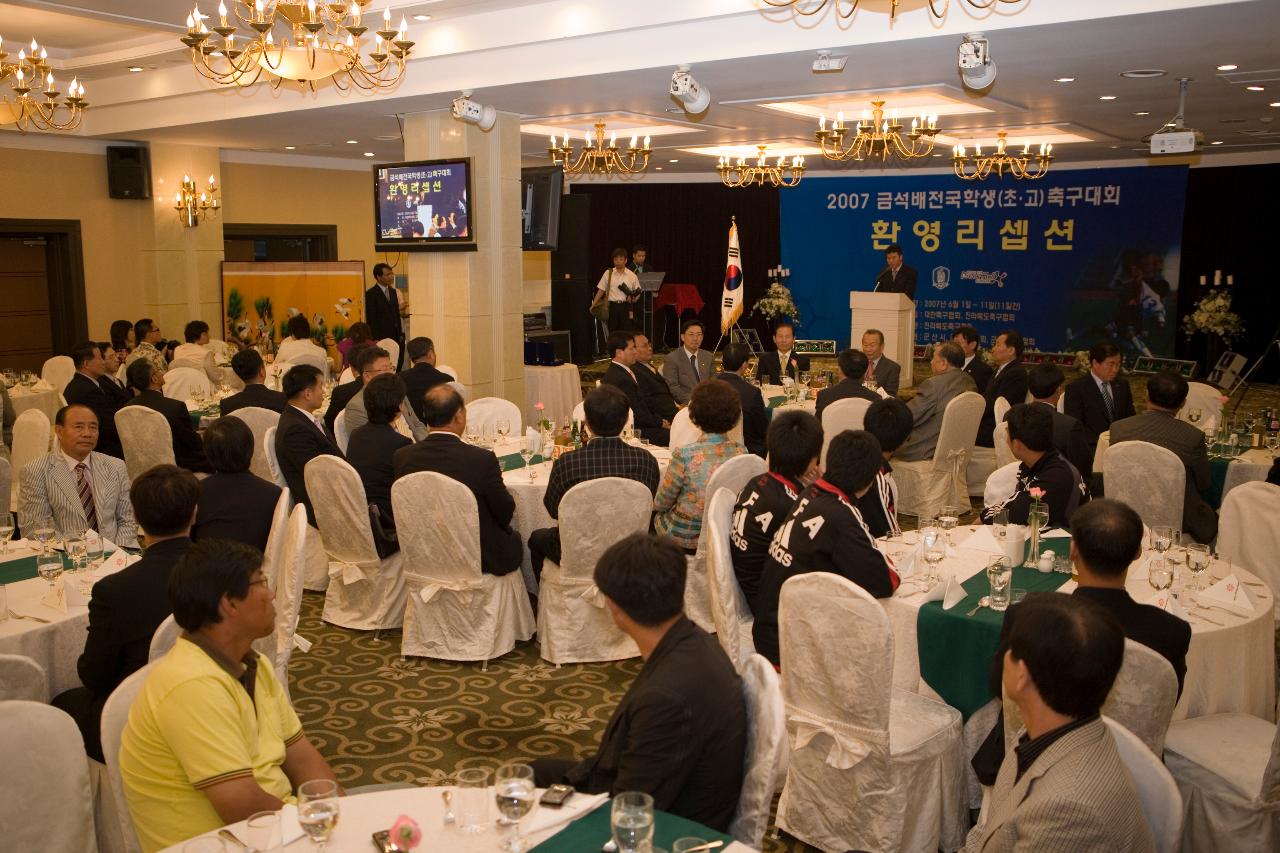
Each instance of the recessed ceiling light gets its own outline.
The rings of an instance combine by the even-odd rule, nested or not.
[[[1269,104],[1270,107],[1275,108],[1280,108],[1280,101],[1276,101],[1278,102],[1273,102]]]
[[[1070,83],[1075,81],[1076,77],[1061,77],[1053,79],[1053,82],[1060,83]]]
[[[1099,96],[1099,100],[1108,101],[1115,100],[1117,96],[1111,95],[1105,95],[1103,96]]]
[[[1254,91],[1256,92],[1265,91],[1265,87],[1257,85],[1251,85],[1246,87],[1248,91]]]
[[[348,144],[358,144],[358,140],[354,139],[349,139],[345,141]]]
[[[656,171],[662,171],[663,169],[663,167],[658,166],[660,167],[655,167]]]
[[[1162,77],[1167,75],[1167,71],[1159,69],[1138,69],[1121,72],[1120,76],[1131,79],[1146,79]]]
[[[1211,145],[1221,145],[1224,143],[1221,141],[1215,141],[1211,142]]]
[[[427,14],[417,14],[412,16],[413,20],[419,22],[425,22],[430,20],[431,16]]]
[[[401,136],[392,134],[393,135],[379,135],[374,137],[374,141],[399,141]]]
[[[374,152],[364,152],[364,156],[368,157],[372,157],[375,156]]]
[[[669,159],[668,163],[677,163],[680,161],[677,159]]]
[[[1133,113],[1136,116],[1145,116],[1150,115],[1150,111],[1138,111]]]
[[[128,67],[128,71],[135,73],[139,73],[145,69],[141,66],[134,65]]]
[[[1222,72],[1233,71],[1239,67],[1235,64],[1225,64],[1217,66],[1217,70]]]
[[[291,145],[287,145],[286,147],[285,145],[285,150],[290,150],[288,151],[296,150],[296,146]]]
[[[939,153],[934,153],[932,156],[936,158],[936,157],[940,157],[943,155]]]

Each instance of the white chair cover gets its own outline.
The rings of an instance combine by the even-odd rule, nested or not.
[[[403,556],[399,551],[384,559],[378,557],[369,520],[368,504],[360,476],[351,465],[337,456],[321,455],[305,464],[304,478],[328,561],[329,578],[322,618],[329,623],[356,630],[377,630],[401,627],[403,620],[406,591],[402,568]]]
[[[1260,480],[1239,485],[1226,494],[1221,507],[1217,544],[1218,556],[1232,564],[1241,566],[1257,575],[1272,591],[1280,590],[1280,563],[1277,559],[1280,549],[1280,487]]]
[[[269,475],[268,479],[283,489],[287,489],[288,485],[281,471],[276,452],[276,438],[277,426],[273,425],[265,431],[263,439],[263,451]]]
[[[115,422],[124,453],[127,472],[131,482],[144,472],[157,465],[175,463],[172,432],[168,422],[161,413],[142,405],[123,406],[115,413]]]
[[[951,399],[944,411],[939,439],[933,460],[909,461],[895,460],[893,464],[895,480],[898,486],[898,513],[922,517],[935,516],[947,505],[964,505],[968,504],[967,465],[972,453],[985,405],[985,399],[975,392],[964,392]]]
[[[793,577],[782,586],[779,609],[781,665],[790,755],[786,781],[777,812],[777,825],[809,844],[824,850],[913,851],[955,850],[963,845],[966,825],[960,712],[940,702],[892,688],[893,634],[884,607],[861,588],[834,573],[814,572]]]
[[[216,339],[211,338],[206,345],[209,350],[213,352],[216,362],[224,362],[228,360],[228,346],[224,340]]]
[[[338,384],[344,384],[355,380],[355,375],[351,366],[347,366],[340,374],[338,380]]]
[[[1171,724],[1165,743],[1164,762],[1176,781],[1184,803],[1183,849],[1189,853],[1273,853],[1280,848],[1280,732],[1275,724],[1248,715],[1229,713],[1182,720]]]
[[[233,412],[231,416],[239,418],[249,426],[254,438],[254,451],[250,466],[251,472],[265,480],[270,481],[274,480],[267,458],[266,441],[267,431],[278,425],[279,413],[262,407],[244,407]]]
[[[285,540],[288,533],[288,524],[294,505],[291,493],[287,487],[283,487],[272,516],[272,523],[264,552],[263,571],[272,589],[276,589],[276,582],[279,575],[284,552]]]
[[[1109,430],[1101,432],[1096,446],[1092,466],[1093,473],[1102,473],[1105,453],[1109,446],[1110,442],[1110,435]]]
[[[119,754],[122,736],[132,704],[142,687],[154,664],[149,663],[125,679],[109,696],[102,711],[100,727],[101,742],[126,853],[142,853],[132,822],[119,766]]]
[[[491,426],[500,418],[506,418],[511,428],[511,435],[519,436],[523,434],[523,429],[520,408],[509,400],[497,397],[483,397],[468,403],[466,407],[468,425],[475,424],[477,428],[483,429]]]
[[[709,528],[704,525],[700,530],[698,546],[695,555],[687,557],[687,573],[685,589],[685,614],[695,623],[710,633],[716,630],[712,607],[709,572],[707,565],[709,557]],[[767,463],[755,454],[745,453],[726,460],[713,472],[707,483],[706,496],[713,496],[721,489],[727,489],[735,496],[745,487],[746,483],[767,471]]]
[[[405,572],[409,595],[404,617],[402,654],[449,660],[486,661],[510,652],[518,641],[528,640],[537,627],[521,572],[515,571],[501,577],[481,572],[479,521],[475,497],[465,485],[436,472],[418,472],[399,479],[392,486],[392,499],[400,544],[410,570]]]
[[[293,366],[295,362],[276,359],[267,369],[267,386],[274,390],[282,390],[283,384],[283,378]]]
[[[702,436],[702,431],[694,425],[691,419],[688,406],[677,411],[672,420],[670,431],[669,449],[673,451],[677,448],[694,443]]]
[[[1186,470],[1178,456],[1168,449],[1144,441],[1126,441],[1108,446],[1104,456],[1106,497],[1124,501],[1139,514],[1145,524],[1151,527],[1170,526],[1176,530],[1182,528]]]
[[[163,391],[164,396],[173,399],[184,401],[190,400],[196,391],[207,395],[212,392],[212,386],[208,377],[203,371],[191,367],[171,365],[165,375]]]
[[[563,558],[559,565],[548,560],[544,562],[538,597],[537,630],[542,658],[554,664],[617,660],[639,656],[639,650],[634,641],[616,626],[593,579],[594,569],[604,550],[628,535],[647,532],[651,513],[652,495],[644,484],[627,478],[605,477],[576,484],[565,493],[558,508]]]
[[[20,500],[20,472],[25,465],[45,455],[51,450],[52,427],[48,416],[41,410],[32,408],[25,411],[17,416],[12,429],[12,446],[10,456],[11,473],[10,500],[11,511],[17,512]]]
[[[1162,755],[1164,742],[1177,699],[1177,679],[1171,664],[1162,656],[1150,648],[1126,638],[1123,663],[1102,710],[1103,714],[1122,725],[1148,747],[1154,756]]]
[[[20,700],[45,703],[49,701],[48,679],[44,670],[34,659],[22,655],[0,654],[0,701],[11,700]]]
[[[1017,474],[1020,464],[1014,461],[994,471],[988,478],[984,488],[983,503],[984,507],[994,506],[1003,503],[1013,496],[1017,487]]]
[[[272,537],[278,542],[280,554],[278,570],[272,583],[276,610],[275,627],[273,634],[254,642],[254,648],[265,656],[272,665],[278,680],[288,696],[288,665],[293,649],[309,650],[311,643],[296,635],[303,592],[303,582],[306,566],[306,540],[308,533],[305,508],[300,505],[293,507],[292,512],[280,525],[279,532],[273,526]],[[268,541],[269,551],[273,543]]]
[[[0,702],[0,764],[6,777],[5,796],[0,798],[0,825],[3,829],[3,846],[7,851],[96,851],[93,804],[88,765],[81,736],[72,718],[62,711],[40,702],[13,700]]]
[[[399,369],[399,362],[400,348],[398,342],[389,338],[385,338],[378,340],[376,345],[389,353],[393,371]]]
[[[459,377],[458,371],[453,367],[446,365],[436,365],[437,370],[450,376],[456,381]]]
[[[993,448],[979,447],[975,445],[972,449],[966,468],[967,495],[971,497],[983,494],[987,480],[998,467],[995,450]]]
[[[845,430],[863,430],[864,416],[872,401],[860,398],[848,398],[835,401],[823,410],[821,421],[824,437],[820,458],[820,465],[825,466],[827,451],[832,439]]]
[[[719,489],[708,498],[703,524],[708,546],[706,565],[709,578],[712,617],[717,639],[735,668],[741,674],[748,658],[755,654],[752,634],[753,618],[749,605],[738,583],[732,564],[732,547],[729,539],[736,494],[727,489]]]
[[[1172,776],[1156,753],[1152,753],[1138,736],[1122,724],[1107,715],[1104,707],[1104,720],[1111,733],[1121,759],[1133,779],[1145,817],[1155,842],[1156,853],[1177,853],[1181,849],[1182,817],[1182,799]]]
[[[994,423],[1002,423],[1007,413],[1012,407],[1009,401],[1002,396],[996,398],[993,404]],[[1031,398],[1028,391],[1027,399],[1023,402],[1031,402]]]
[[[175,617],[171,614],[159,625],[154,633],[150,644],[148,660],[153,662],[161,658],[170,651],[183,631],[176,622]]]
[[[983,809],[974,825],[981,825],[985,819],[985,809],[989,797],[990,787],[981,785],[971,764],[972,759],[993,730],[1001,712],[1001,700],[993,698],[970,716],[963,726],[962,734],[965,763],[964,770],[967,803],[969,810]]]
[[[348,449],[350,437],[350,432],[346,425],[345,410],[338,413],[334,421],[334,435],[335,441],[341,451],[345,454]]]
[[[741,673],[747,713],[748,735],[742,787],[736,812],[730,826],[730,835],[754,850],[763,849],[764,834],[769,821],[770,809],[785,755],[786,717],[778,675],[769,661],[761,655],[753,654],[744,663]]]
[[[575,406],[572,412],[571,418],[576,421],[585,422],[585,405],[583,401],[579,401]],[[634,413],[628,408],[627,418],[625,422],[625,427],[631,427],[634,423]],[[740,437],[738,443],[742,443]]]
[[[323,376],[328,376],[329,361],[322,350],[299,350],[290,353],[290,358],[287,364],[288,368],[300,364],[308,364],[314,366],[321,371]],[[288,370],[284,370],[281,374],[282,377]],[[393,370],[395,364],[393,360]],[[280,362],[276,363],[285,364]]]
[[[997,469],[1017,460],[1013,455],[1010,444],[1007,422],[1002,421],[996,425],[993,435],[995,457]]]
[[[75,363],[71,357],[63,355],[58,355],[47,359],[42,366],[41,379],[52,387],[56,391],[61,394],[76,372]]]
[[[1188,396],[1183,406],[1176,415],[1178,419],[1190,422],[1189,413],[1192,408],[1198,408],[1201,412],[1201,417],[1199,422],[1195,424],[1198,428],[1207,429],[1217,426],[1221,419],[1223,405],[1222,400],[1222,392],[1210,385],[1199,382],[1189,382],[1188,387]]]
[[[6,495],[10,496],[12,502],[12,497],[15,491],[13,487],[14,483],[13,471],[8,458],[0,454],[0,495]],[[0,446],[2,446],[2,441],[0,441]]]

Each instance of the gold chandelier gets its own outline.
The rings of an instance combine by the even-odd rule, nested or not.
[[[830,1],[838,17],[847,20],[854,15],[864,0],[763,0],[767,5],[777,8],[791,7],[796,14],[807,17],[818,14],[825,10]],[[977,10],[987,10],[1002,3],[1009,4],[1024,2],[1022,0],[970,0],[963,0],[967,5]],[[940,20],[945,17],[947,2],[938,3],[934,0],[927,0],[927,4],[932,15]],[[888,0],[890,7],[890,15],[891,21],[895,20],[898,9],[904,0]]]
[[[187,18],[187,33],[180,41],[190,49],[192,63],[203,76],[223,86],[251,86],[266,71],[275,89],[285,80],[296,81],[315,89],[317,82],[329,79],[341,92],[355,86],[367,91],[393,87],[403,77],[413,41],[407,38],[407,23],[402,16],[398,30],[392,27],[389,7],[382,14],[382,28],[375,32],[372,47],[363,55],[364,37],[369,28],[363,24],[363,10],[372,0],[348,0],[345,8],[342,2],[283,0],[230,0],[231,8],[221,1],[218,8],[219,25],[209,28],[204,22],[209,18],[196,6]],[[245,41],[237,41],[238,23],[252,31]]]
[[[921,158],[930,155],[934,146],[934,138],[938,132],[936,115],[913,118],[910,131],[904,135],[895,110],[887,120],[884,116],[884,101],[872,101],[873,110],[869,113],[865,110],[855,126],[853,134],[846,145],[847,128],[842,111],[828,130],[824,116],[820,118],[816,138],[826,159],[841,162],[851,160],[860,161],[877,157],[884,161],[892,155],[907,159]]]
[[[1039,143],[1039,154],[1032,153],[1030,142],[1025,143],[1021,154],[1011,154],[1006,151],[1006,132],[999,131],[995,154],[985,157],[977,144],[972,156],[968,155],[963,145],[956,145],[953,152],[953,166],[956,176],[964,180],[985,180],[993,170],[998,177],[1003,177],[1006,172],[1017,179],[1038,179],[1046,174],[1053,159],[1051,144]]]
[[[641,173],[647,169],[651,152],[649,135],[644,137],[643,147],[637,147],[637,136],[633,135],[625,153],[619,150],[615,131],[605,143],[605,122],[596,122],[593,140],[591,132],[584,133],[584,146],[575,158],[572,148],[572,143],[567,132],[561,141],[552,133],[548,151],[553,165],[562,165],[568,175],[583,174],[624,175]]]
[[[179,192],[174,195],[174,208],[185,227],[197,227],[202,219],[213,218],[220,207],[220,201],[217,196],[218,190],[214,176],[210,174],[206,191],[197,190],[195,181],[188,175],[184,175]]]
[[[767,179],[772,186],[789,188],[798,185],[805,171],[804,158],[798,155],[792,157],[789,165],[785,162],[787,157],[780,155],[775,165],[768,165],[765,145],[758,145],[758,161],[754,164],[749,164],[745,158],[740,157],[735,165],[730,157],[720,156],[717,168],[724,185],[733,188],[755,185],[762,187]]]
[[[55,79],[47,59],[47,51],[33,38],[30,44],[30,56],[24,48],[20,50],[15,63],[6,62],[9,55],[3,48],[3,39],[0,37],[0,82],[9,81],[13,95],[0,97],[0,126],[14,124],[22,132],[32,128],[43,131],[72,130],[79,126],[87,103],[84,99],[84,86],[76,79],[72,79],[64,100],[59,100],[63,93],[57,89]]]

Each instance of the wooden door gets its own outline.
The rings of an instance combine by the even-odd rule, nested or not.
[[[39,372],[44,362],[54,354],[50,307],[47,250],[47,241],[40,237],[0,237],[0,368],[28,369]]]

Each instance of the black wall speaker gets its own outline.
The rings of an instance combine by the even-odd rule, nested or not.
[[[590,277],[588,243],[590,228],[590,197],[586,195],[568,195],[561,198],[558,248],[551,252],[551,284],[552,330],[571,332],[571,360],[578,364],[591,363],[594,347],[594,321],[588,312],[593,296],[594,281]],[[558,358],[566,358],[558,352]]]
[[[115,199],[149,199],[151,195],[151,187],[149,157],[149,148],[138,146],[108,146],[106,150],[107,157],[109,197]]]

